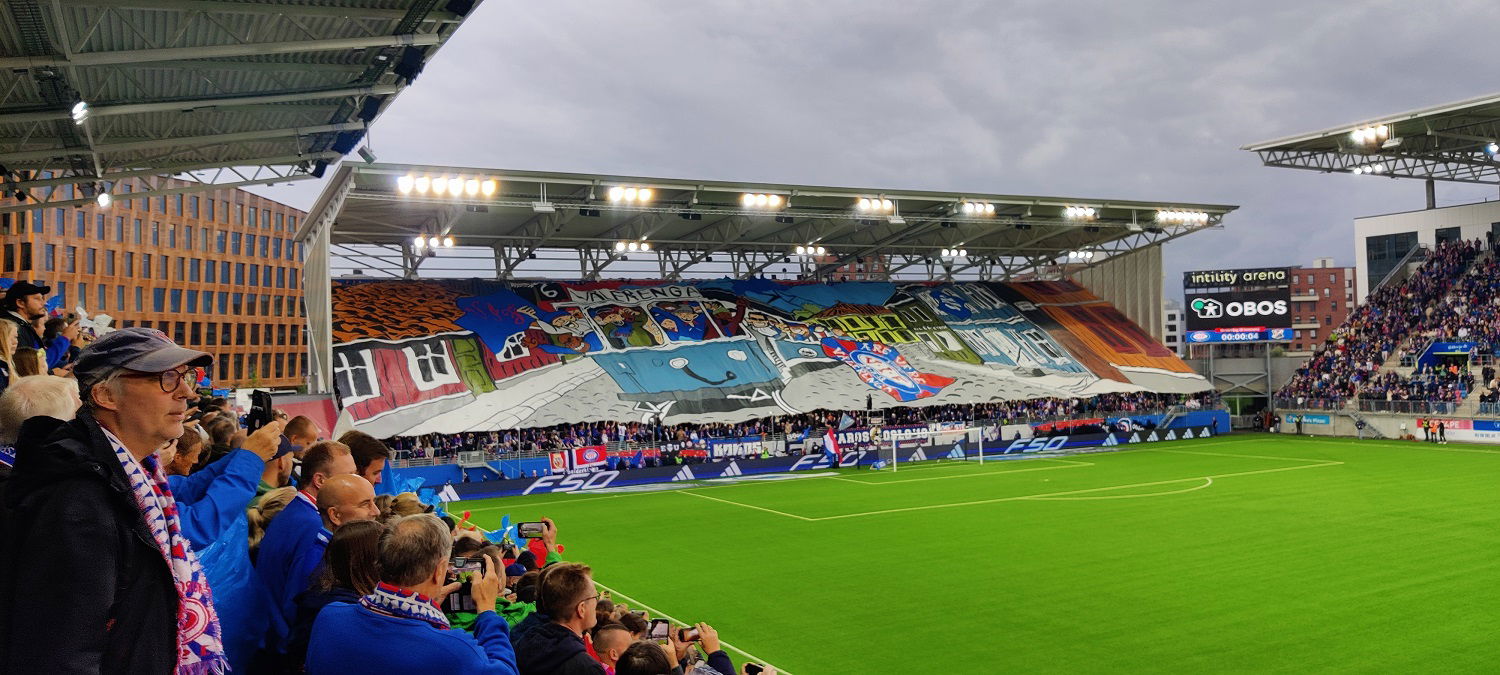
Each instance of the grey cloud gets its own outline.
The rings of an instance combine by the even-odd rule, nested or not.
[[[1200,266],[1302,264],[1325,254],[1352,265],[1351,220],[1357,216],[1422,207],[1421,183],[1263,168],[1242,144],[1485,93],[1495,86],[1473,76],[1493,69],[1483,30],[1500,23],[1500,6],[1492,2],[1085,2],[560,2],[520,4],[489,0],[373,129],[372,142],[382,161],[734,179],[1242,204],[1224,230],[1193,235],[1167,246],[1169,289],[1188,268]],[[1439,195],[1445,203],[1497,197],[1494,189],[1445,185]],[[261,191],[307,208],[317,194],[311,186]]]

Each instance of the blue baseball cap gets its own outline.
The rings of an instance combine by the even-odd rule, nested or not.
[[[160,331],[143,327],[132,327],[111,332],[97,339],[81,351],[73,370],[81,385],[86,386],[121,368],[142,372],[162,372],[186,365],[204,367],[212,365],[213,357],[208,353],[181,347]]]

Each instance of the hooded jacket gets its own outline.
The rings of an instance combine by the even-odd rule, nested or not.
[[[177,664],[176,628],[178,598],[169,566],[146,525],[116,454],[87,406],[67,424],[51,418],[32,418],[23,424],[17,446],[17,461],[0,503],[0,673],[170,673]]]
[[[606,672],[602,664],[589,655],[582,638],[563,625],[552,622],[547,622],[524,633],[515,646],[520,675],[602,675]]]

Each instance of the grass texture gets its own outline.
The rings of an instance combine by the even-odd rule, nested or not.
[[[453,513],[469,510],[475,523],[493,529],[505,513],[517,522],[549,516],[557,521],[566,559],[587,562],[618,601],[683,620],[711,622],[729,645],[737,667],[751,655],[797,675],[853,673],[1136,672],[1482,672],[1500,662],[1500,452],[1477,446],[1238,435],[1052,458],[906,464],[894,472],[846,469],[771,480],[678,484],[671,490],[559,494],[479,500],[449,506]]]

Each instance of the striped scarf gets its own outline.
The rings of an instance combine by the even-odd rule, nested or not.
[[[207,580],[189,542],[181,533],[178,518],[178,508],[154,454],[138,462],[111,432],[103,430],[125,472],[145,521],[170,568],[178,596],[177,634],[178,658],[177,673],[187,675],[227,672],[228,666],[221,638],[220,627]]]
[[[446,616],[434,605],[432,600],[423,594],[401,588],[381,581],[373,592],[361,598],[360,605],[379,614],[401,618],[420,620],[431,624],[440,629],[449,629],[450,625]]]

